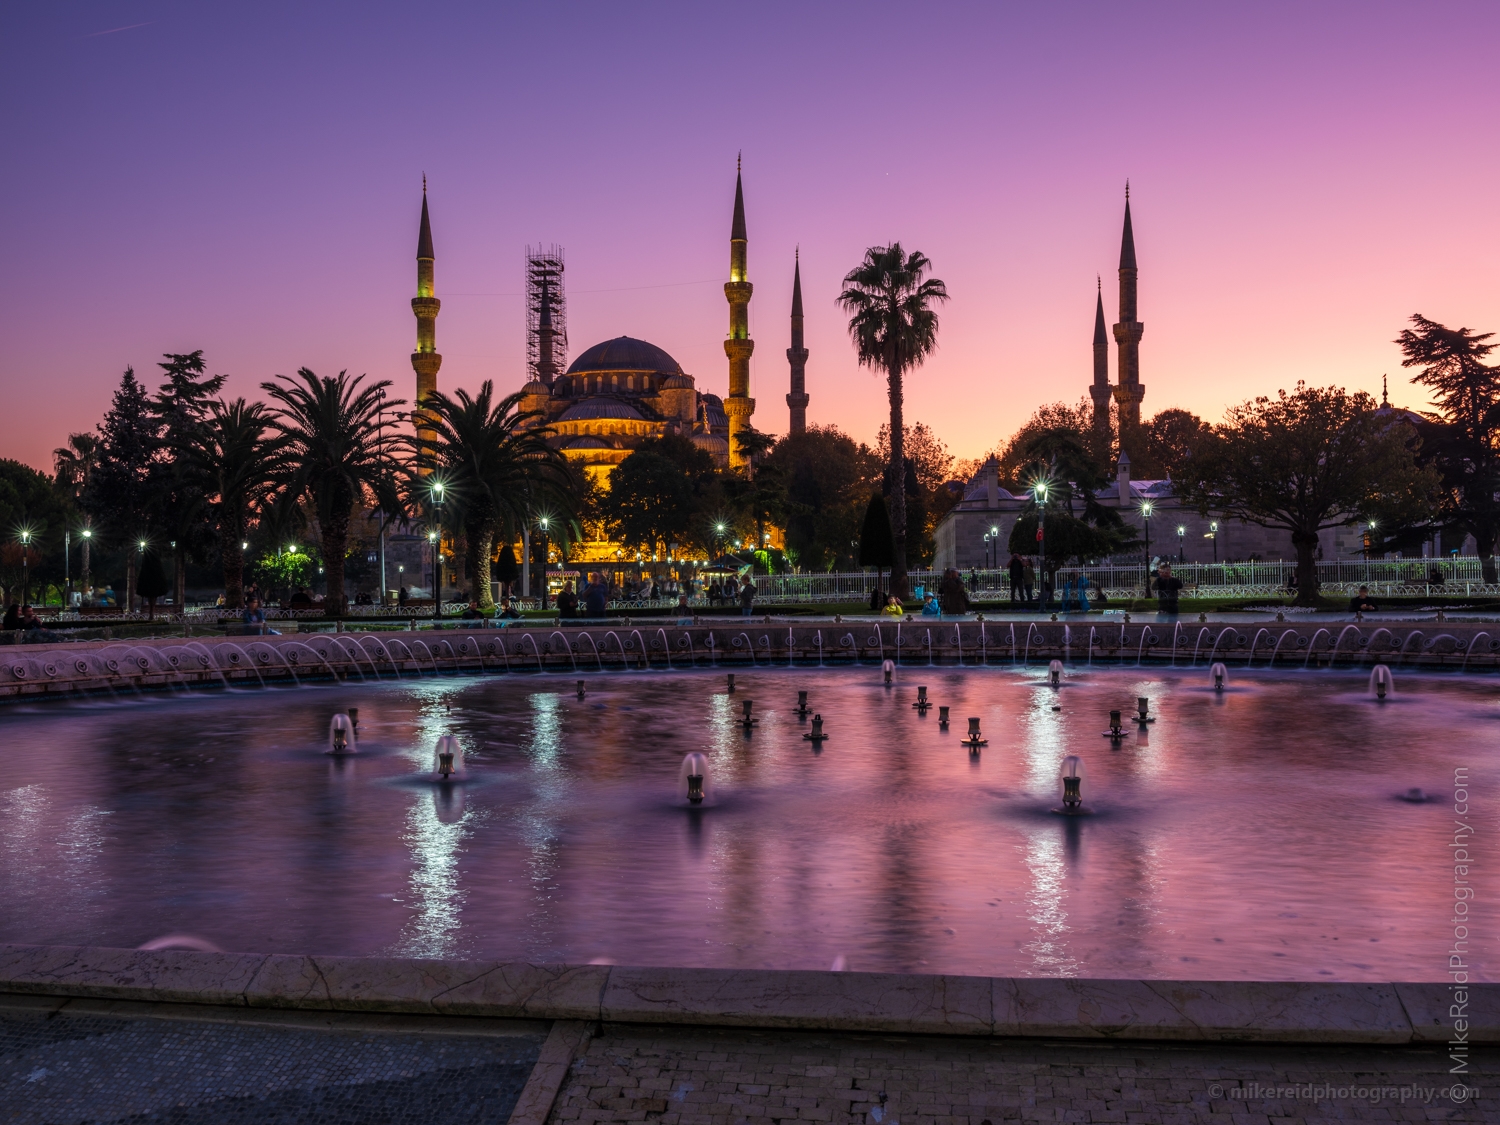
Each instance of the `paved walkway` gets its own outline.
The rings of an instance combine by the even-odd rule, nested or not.
[[[1438,1091],[1452,1086],[1444,1053],[1434,1048],[1124,1044],[683,1030],[610,1026],[594,1039],[574,1066],[552,1112],[551,1125],[641,1121],[669,1125],[782,1125],[796,1120],[861,1125],[1002,1125],[1007,1122],[1234,1123],[1365,1121],[1500,1121],[1483,1079],[1500,1065],[1500,1050],[1476,1051],[1468,1086],[1480,1086],[1479,1097],[1459,1104]],[[1254,1085],[1328,1087],[1255,1096]]]
[[[310,1013],[268,1013],[269,1019],[211,1010],[186,1019],[144,1014],[145,1006],[98,1004],[57,1012],[22,1006],[0,1008],[0,1122],[12,1125],[135,1122],[177,1125],[342,1125],[506,1122],[536,1060],[546,1025],[524,1025],[519,1033],[500,1022],[316,1016]]]

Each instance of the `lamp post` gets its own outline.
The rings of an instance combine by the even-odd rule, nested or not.
[[[32,532],[28,529],[23,529],[18,533],[23,550],[23,603],[29,603],[29,544]]]
[[[1217,547],[1217,536],[1219,525],[1217,521],[1210,522],[1210,537],[1213,541],[1214,563],[1218,564]]]
[[[428,535],[433,544],[434,603],[433,619],[438,620],[442,615],[442,583],[441,528],[442,506],[444,502],[445,490],[442,480],[434,480],[431,489],[434,529]]]
[[[1151,556],[1149,524],[1152,507],[1151,501],[1142,501],[1141,508],[1143,522],[1145,546],[1146,596],[1150,594],[1150,564]]]
[[[549,559],[550,551],[548,530],[549,526],[549,517],[541,516],[537,522],[542,535],[542,554],[540,602],[540,609],[545,612],[548,607],[548,594],[547,563]]]
[[[81,582],[83,589],[83,597],[88,598],[90,587],[90,548],[93,529],[86,527],[81,532],[82,541]]]
[[[1045,507],[1047,492],[1047,482],[1043,480],[1034,485],[1034,494],[1037,503],[1038,521],[1036,538],[1037,546],[1037,572],[1039,609],[1045,611],[1048,601],[1047,574],[1045,560],[1045,540],[1044,535]]]
[[[1374,540],[1377,524],[1377,520],[1371,519],[1368,523],[1368,528],[1365,540],[1366,586],[1370,581],[1370,550]]]
[[[990,545],[991,537],[989,533],[985,532],[982,537],[984,545],[984,561],[987,570],[990,565]]]
[[[65,529],[64,539],[65,555],[65,587],[64,610],[71,607],[72,585],[70,563],[70,552],[71,534],[70,530]]]
[[[1185,526],[1180,525],[1176,528],[1179,539],[1179,564],[1185,563],[1184,546]]]

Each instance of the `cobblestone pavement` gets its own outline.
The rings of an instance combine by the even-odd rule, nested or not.
[[[1202,1044],[1079,1043],[687,1030],[607,1026],[575,1063],[554,1107],[550,1125],[643,1121],[661,1125],[776,1125],[797,1120],[862,1125],[998,1125],[1010,1122],[1110,1122],[1170,1125],[1204,1122],[1239,1125],[1339,1121],[1500,1121],[1483,1081],[1500,1063],[1500,1050],[1474,1050],[1468,1087],[1479,1087],[1478,1097],[1458,1104],[1441,1093],[1453,1085],[1444,1053],[1436,1049]],[[1256,1085],[1282,1088],[1273,1096],[1254,1096]]]
[[[57,1125],[103,1122],[159,1122],[174,1125],[301,1125],[505,1122],[526,1081],[543,1040],[541,1033],[479,1034],[413,1033],[377,1028],[378,1021],[347,1020],[335,1028],[101,1014],[0,1007],[0,1122]]]

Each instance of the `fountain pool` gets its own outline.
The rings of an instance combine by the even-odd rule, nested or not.
[[[591,676],[580,699],[574,674],[408,679],[11,706],[0,715],[7,736],[0,764],[0,942],[138,946],[171,931],[229,950],[733,967],[820,968],[1010,975],[1223,979],[1441,980],[1451,937],[1454,767],[1466,768],[1472,794],[1500,793],[1500,704],[1491,678],[1402,672],[1399,694],[1378,702],[1363,671],[1236,671],[1233,691],[1216,692],[1205,670],[1068,668],[1066,692],[1038,691],[1045,669],[899,669],[888,688],[880,666],[741,670],[734,696],[718,671],[620,672]],[[678,799],[679,771],[687,753],[703,753],[714,782],[713,802],[694,809]],[[1059,768],[1070,753],[1086,764],[1085,816],[1058,816]],[[1494,865],[1476,867],[1473,933],[1500,934]],[[463,745],[463,786],[432,785],[433,745],[449,732]],[[982,720],[985,747],[967,751],[964,726],[914,707],[918,675],[933,703]],[[1098,736],[1113,709],[1129,714],[1144,695],[1156,720],[1115,741]],[[358,707],[359,753],[328,756],[330,719]],[[831,736],[815,744],[796,708],[801,690]],[[1473,814],[1479,840],[1494,837],[1495,822]],[[744,726],[742,699],[754,698],[756,725]]]

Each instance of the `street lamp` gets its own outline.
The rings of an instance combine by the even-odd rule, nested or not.
[[[1152,509],[1151,501],[1143,501],[1140,508],[1143,520],[1146,568],[1146,593],[1149,597],[1150,587],[1150,565],[1151,555],[1149,525],[1149,521]]]
[[[1180,525],[1176,528],[1179,539],[1179,564],[1185,562],[1184,549],[1184,544],[1185,526]]]
[[[1213,541],[1214,563],[1218,564],[1217,549],[1217,533],[1220,526],[1216,520],[1210,523],[1210,531],[1209,536]]]
[[[81,566],[82,573],[81,580],[85,598],[89,597],[90,581],[90,546],[93,533],[91,528],[86,527],[80,532],[83,540]]]
[[[1047,574],[1045,560],[1045,540],[1044,536],[1045,508],[1048,486],[1046,480],[1036,482],[1034,489],[1034,495],[1037,503],[1038,521],[1036,537],[1037,547],[1037,573],[1039,609],[1045,610],[1048,603]]]
[[[434,606],[433,619],[440,619],[442,615],[442,604],[441,599],[442,587],[441,527],[442,507],[445,497],[445,486],[441,480],[433,480],[431,487],[434,529],[429,532],[429,540],[433,545]]]
[[[989,568],[990,560],[990,548],[991,536],[989,532],[985,532],[982,537],[984,544],[984,557],[987,569]]]
[[[23,603],[29,603],[29,544],[32,533],[29,528],[24,528],[18,533],[23,550]]]
[[[540,595],[540,609],[545,612],[548,607],[548,601],[549,587],[547,575],[547,563],[550,559],[550,546],[548,539],[550,520],[548,516],[542,515],[538,520],[538,525],[542,535],[542,577]]]

